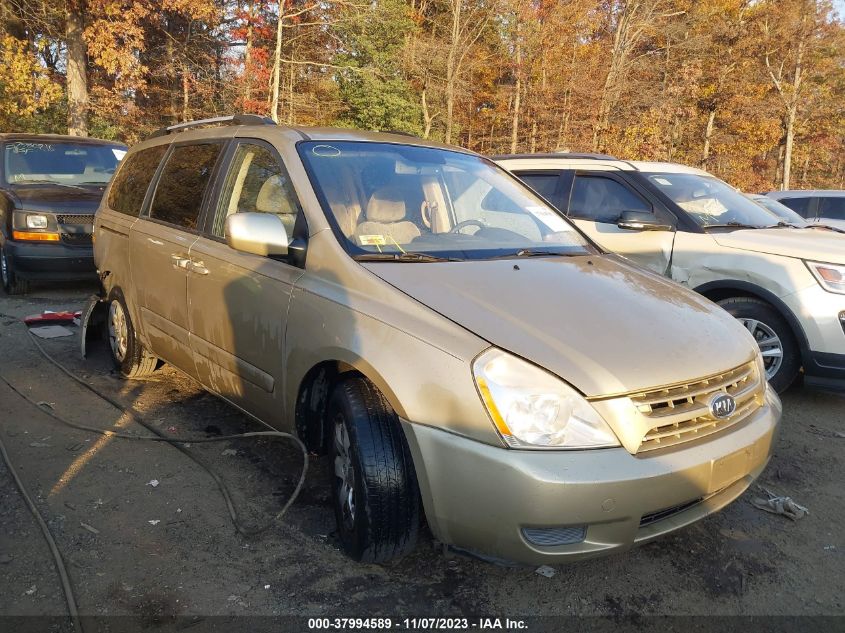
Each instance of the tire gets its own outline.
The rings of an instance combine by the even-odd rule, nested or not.
[[[125,300],[120,290],[115,290],[110,294],[107,322],[107,332],[112,359],[116,367],[125,378],[133,379],[146,377],[152,374],[158,363],[158,359],[147,351],[139,340],[131,320]]]
[[[328,419],[332,430],[331,455],[334,466],[332,480],[332,499],[341,543],[345,553],[356,561],[380,563],[408,554],[415,548],[420,522],[420,495],[411,455],[398,418],[380,391],[364,377],[356,375],[341,380],[334,389],[327,411]]]
[[[9,295],[22,295],[27,293],[29,288],[28,281],[17,276],[15,272],[13,259],[7,257],[6,253],[4,248],[0,247],[0,280],[2,280],[3,289]]]
[[[790,387],[798,375],[801,365],[800,351],[791,328],[778,311],[769,304],[758,299],[747,297],[736,297],[718,301],[719,305],[737,319],[741,321],[758,342],[766,364],[768,381],[777,392],[781,393]]]

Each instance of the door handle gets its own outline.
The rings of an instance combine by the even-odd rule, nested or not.
[[[187,269],[190,262],[190,260],[181,256],[176,254],[172,254],[171,257],[172,263],[174,268],[180,268]]]
[[[205,267],[203,261],[196,262],[191,260],[188,265],[189,270],[193,272],[201,275],[205,275],[209,274],[209,270]]]

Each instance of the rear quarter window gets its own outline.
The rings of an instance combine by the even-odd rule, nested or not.
[[[167,149],[168,145],[161,145],[136,152],[128,156],[116,175],[109,192],[108,205],[111,209],[123,214],[138,217],[148,189],[160,161]]]

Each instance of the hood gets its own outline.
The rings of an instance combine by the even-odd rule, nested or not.
[[[755,252],[833,263],[845,263],[845,235],[836,232],[813,229],[774,228],[764,229],[738,230],[727,232],[710,232],[711,237],[721,246]]]
[[[434,263],[365,263],[366,268],[392,285],[494,345],[529,360],[561,377],[589,397],[606,396],[653,388],[701,378],[739,366],[753,358],[756,347],[747,333],[731,316],[701,296],[616,258],[608,255],[570,257]]]
[[[11,189],[18,200],[18,208],[22,210],[67,214],[92,214],[96,211],[106,186],[80,186],[44,184],[34,184],[32,185],[12,185]]]

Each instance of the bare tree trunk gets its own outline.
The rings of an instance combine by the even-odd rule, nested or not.
[[[288,125],[292,125],[294,121],[295,104],[294,100],[295,76],[295,66],[292,62],[289,66],[288,87],[288,110],[287,121]]]
[[[271,94],[270,117],[277,123],[280,121],[278,109],[279,109],[280,85],[281,73],[281,58],[283,31],[283,27],[285,0],[279,0],[279,12],[277,26],[271,89]]]
[[[463,0],[451,0],[452,20],[451,34],[447,58],[446,77],[446,120],[445,143],[449,144],[452,143],[454,107],[457,74],[456,70],[458,51],[458,47],[460,43],[461,23]]]
[[[252,54],[254,35],[254,30],[253,26],[255,15],[255,2],[251,0],[248,4],[248,13],[244,63],[245,87],[244,102],[251,100],[252,84]]]
[[[790,108],[787,114],[785,124],[785,137],[781,186],[781,190],[786,190],[790,188],[791,169],[793,150],[797,104]]]
[[[702,154],[702,166],[705,165],[710,155],[711,140],[714,129],[716,110],[714,107],[709,110],[707,124],[705,130],[703,151]]]
[[[514,92],[511,137],[511,144],[510,149],[511,153],[516,153],[518,142],[518,133],[521,103],[522,81],[522,45],[520,41],[520,25],[518,20],[516,26],[515,51],[516,77]]]
[[[421,93],[421,104],[424,123],[424,127],[423,138],[427,140],[430,136],[433,121],[437,114],[430,114],[427,99],[427,86],[424,86]]]
[[[88,136],[88,125],[87,118],[89,106],[86,65],[86,47],[83,37],[84,22],[83,17],[83,10],[77,1],[72,0],[67,3],[66,24],[67,70],[68,116],[68,134],[75,136]]]
[[[190,94],[189,90],[190,88],[190,77],[187,65],[183,60],[181,67],[182,89],[182,121],[186,122],[190,120],[189,98]]]

